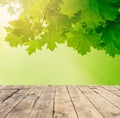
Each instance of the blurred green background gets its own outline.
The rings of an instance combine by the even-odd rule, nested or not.
[[[4,21],[0,21],[1,22],[0,29],[0,84],[12,84],[19,85],[23,84],[30,85],[36,84],[34,85],[46,85],[50,84],[55,85],[53,84],[60,85],[67,85],[72,84],[72,85],[76,84],[83,85],[104,85],[102,84],[111,85],[120,84],[120,56],[115,56],[117,57],[113,58],[105,54],[105,52],[92,49],[91,53],[85,56],[82,56],[76,52],[74,50],[63,45],[58,45],[58,48],[54,51],[52,52],[44,48],[43,51],[39,51],[34,54],[30,56],[29,56],[25,50],[25,47],[11,48],[8,43],[4,42],[4,38],[6,34],[3,28],[9,18],[7,14],[5,17],[4,12],[0,11],[2,12],[0,13],[2,18],[4,17]]]
[[[92,52],[85,56],[80,55],[72,49],[67,47],[63,45],[58,45],[58,48],[54,51],[52,52],[44,48],[42,52],[38,51],[37,53],[30,56],[25,52],[25,48],[21,47],[16,48],[12,48],[4,41],[4,35],[5,35],[4,31],[0,30],[0,40],[1,38],[0,45],[0,84],[13,84],[18,85],[25,84],[27,85],[32,84],[38,85],[55,84],[59,85],[64,84],[68,84],[91,85],[105,84],[109,85],[120,84],[120,56],[118,56],[114,58],[110,57],[103,52],[92,49]]]

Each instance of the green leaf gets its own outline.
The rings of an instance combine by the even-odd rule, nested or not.
[[[76,29],[76,26],[73,32],[73,29],[71,33],[70,31],[67,35],[67,43],[69,47],[73,47],[74,49],[78,51],[78,53],[82,54],[83,55],[87,54],[87,52],[90,52],[90,47],[88,37],[85,30],[84,31],[84,27],[82,27],[82,25],[80,24],[75,24],[80,26],[81,25],[81,27],[78,28],[80,29]]]
[[[110,56],[114,56],[113,57],[117,54],[120,54],[120,32],[119,34],[120,28],[120,23],[110,22],[108,22],[106,27],[105,28],[104,27],[102,31],[102,35],[101,39],[104,43],[105,44],[105,48],[106,52],[110,54]]]
[[[10,44],[10,46],[15,47],[16,47],[20,44],[21,46],[23,43],[22,39],[19,37],[18,37],[15,35],[11,33],[10,34],[9,33],[5,39],[5,41],[9,42]]]
[[[106,0],[102,1],[104,0],[80,0],[80,4],[81,16],[81,21],[86,23],[89,27],[94,27],[99,25],[99,23],[104,21],[105,20],[115,20],[117,16],[118,9],[111,4],[111,1]]]
[[[41,50],[42,48],[41,41],[39,40],[31,40],[25,44],[29,46],[26,50],[27,50],[29,55],[31,55],[31,54],[36,52],[36,48],[37,49]]]
[[[43,38],[41,39],[43,43],[44,41],[44,44],[47,44],[47,48],[51,50],[54,50],[55,49],[57,45],[55,44],[60,43],[64,43],[65,39],[65,37],[63,33],[62,29],[58,28],[60,27],[56,28],[56,26],[51,24],[51,26],[50,24],[47,28],[47,30],[41,37]]]

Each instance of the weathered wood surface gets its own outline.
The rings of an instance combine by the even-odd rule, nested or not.
[[[1,85],[0,88],[0,118],[120,118],[120,86],[69,86],[40,86],[14,86],[8,85],[10,86],[5,86]]]

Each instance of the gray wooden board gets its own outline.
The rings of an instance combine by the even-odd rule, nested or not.
[[[117,96],[109,91],[106,90],[106,89],[99,87],[95,87],[97,88],[92,90],[97,93],[108,101],[112,103],[112,104],[120,109],[120,97],[118,96]]]
[[[70,98],[70,97],[66,88],[66,86],[56,86],[55,101],[54,114],[54,118],[78,118],[78,117],[75,110]]]
[[[73,86],[68,86],[68,89],[72,100],[74,105],[79,117],[86,118],[92,118],[96,117],[99,118],[103,118],[103,117],[98,111],[90,102],[84,95],[81,91],[77,90],[79,89]]]
[[[22,90],[20,90],[20,91],[12,96],[8,99],[2,103],[0,105],[0,118],[3,118],[8,115],[11,110],[17,105],[22,101],[20,100],[23,100],[26,96],[28,91]]]
[[[98,93],[95,92],[87,86],[79,86],[79,88],[83,93],[91,102],[102,115],[106,118],[120,118],[120,110],[108,101]]]
[[[32,91],[28,91],[30,92],[26,94],[28,95],[20,102],[20,105],[19,103],[16,107],[15,106],[13,110],[12,108],[12,111],[8,114],[6,118],[20,118],[22,113],[22,118],[28,118],[32,108],[34,105],[37,99],[38,94],[41,93],[42,89],[42,87],[37,88],[39,87],[32,87],[34,88],[30,90]]]
[[[53,114],[53,109],[54,99],[55,87],[53,86],[44,86],[44,88],[41,94],[39,94],[39,98],[38,99],[36,102],[36,103],[32,109],[30,114],[29,117],[30,118],[52,118]]]
[[[120,85],[114,86],[67,86],[63,85],[59,86],[60,85],[54,86],[47,85],[45,86],[41,86],[31,85],[33,86],[21,85],[17,86],[11,85],[1,85],[0,88],[0,118],[120,118],[120,89],[119,91]]]

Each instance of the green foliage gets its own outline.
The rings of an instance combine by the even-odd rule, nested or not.
[[[10,43],[10,46],[16,47],[19,45],[23,46],[27,46],[27,50],[29,54],[31,54],[37,50],[42,50],[42,46],[47,46],[48,49],[53,50],[56,48],[58,43],[62,43],[67,44],[68,47],[72,47],[76,50],[81,54],[84,55],[90,52],[91,47],[92,47],[98,50],[103,50],[111,56],[113,57],[118,54],[119,56],[120,52],[120,0],[1,0],[0,3],[2,5],[9,5],[8,10],[11,14],[13,14],[19,10],[12,7],[15,7],[14,3],[20,4],[21,6],[19,9],[21,12],[19,17],[18,20],[13,20],[15,21],[10,22],[10,26],[6,28],[6,30],[8,34],[5,39],[7,41]]]

